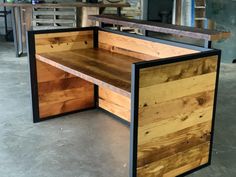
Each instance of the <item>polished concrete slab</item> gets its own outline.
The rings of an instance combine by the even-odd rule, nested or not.
[[[99,110],[94,110],[75,114],[51,120],[37,124],[32,124],[32,116],[30,94],[28,65],[26,57],[19,58],[15,58],[13,44],[0,41],[0,177],[112,177],[128,177],[129,141],[129,127],[112,118],[109,114]],[[188,176],[197,177],[236,177],[236,74],[236,65],[230,64],[222,64],[221,71],[215,133],[215,139],[212,166],[209,167]]]

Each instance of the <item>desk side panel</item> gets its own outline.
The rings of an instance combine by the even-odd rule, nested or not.
[[[164,58],[178,56],[196,53],[200,52],[199,51],[194,49],[190,49],[178,46],[176,46],[165,43],[151,41],[139,38],[132,37],[127,35],[123,35],[110,32],[103,31],[99,31],[98,33],[99,47],[108,50],[112,52],[121,54],[138,58],[144,60],[148,61],[151,60],[155,60],[158,58]]]
[[[136,117],[137,139],[136,176],[140,177],[177,176],[204,165],[209,164],[212,141],[212,131],[214,119],[216,85],[218,73],[219,57],[217,52],[196,57],[196,54],[192,60],[190,55],[188,60],[164,64],[158,64],[155,66],[148,65],[147,67],[140,65],[138,72],[139,76],[137,93],[138,101]]]
[[[66,51],[77,49],[92,48],[96,46],[96,41],[94,37],[96,34],[96,29],[90,28],[81,28],[77,29],[67,29],[53,30],[31,31],[28,32],[28,45],[30,69],[31,81],[32,104],[33,112],[33,118],[34,122],[37,122],[69,113],[86,109],[95,108],[95,88],[93,84],[52,66],[36,59],[36,54],[47,52]]]
[[[70,74],[49,65],[40,61],[37,61],[37,69],[38,87],[39,105],[39,109],[40,119],[48,118],[49,117],[67,113],[70,112],[86,109],[94,107],[94,85],[91,83]]]

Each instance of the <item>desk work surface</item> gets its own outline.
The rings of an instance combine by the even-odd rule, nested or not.
[[[124,55],[113,53],[103,49],[81,49],[77,50],[58,52],[54,52],[39,54],[36,55],[36,58],[41,61],[63,70],[95,84],[104,87],[108,88],[125,96],[130,97],[131,87],[131,67],[132,63],[138,62],[142,60]]]

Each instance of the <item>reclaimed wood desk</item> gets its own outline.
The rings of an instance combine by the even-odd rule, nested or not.
[[[28,42],[31,82],[33,113],[34,123],[78,111],[100,108],[113,114],[130,123],[130,177],[137,177],[178,176],[209,165],[211,161],[214,123],[221,52],[217,50],[161,40],[142,36],[107,30],[96,27],[88,28],[38,31],[28,31]]]

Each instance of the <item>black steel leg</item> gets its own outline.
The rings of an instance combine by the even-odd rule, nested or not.
[[[121,17],[119,16],[123,15],[121,13],[122,8],[120,7],[118,7],[117,10],[117,16]],[[121,31],[121,26],[117,26],[118,31]]]

